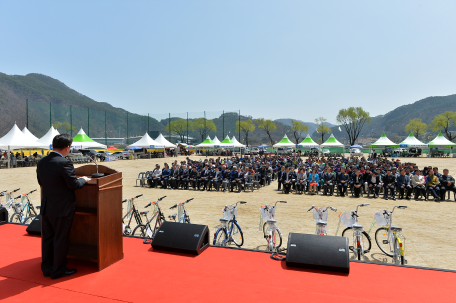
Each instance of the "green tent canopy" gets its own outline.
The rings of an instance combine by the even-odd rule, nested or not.
[[[383,147],[387,146],[392,147],[397,147],[400,145],[393,142],[389,139],[387,137],[384,132],[382,135],[377,141],[372,144],[371,143],[371,147]]]
[[[308,134],[304,140],[296,146],[299,148],[317,148],[319,145],[311,138],[309,134]]]
[[[201,143],[197,145],[196,144],[196,148],[208,148],[212,149],[214,148],[218,148],[221,146],[216,144],[211,140],[209,136],[207,136],[207,138]]]
[[[436,138],[435,138],[430,142],[428,144],[429,147],[439,147],[437,146],[446,147],[455,147],[456,145],[456,144],[450,141],[446,138],[444,136],[440,131],[439,133]]]
[[[330,147],[328,148],[335,147],[340,147],[344,148],[344,145],[337,140],[332,133],[331,135],[322,145],[321,143],[321,147]]]
[[[73,138],[72,148],[78,149],[95,148],[106,149],[107,146],[103,144],[96,142],[86,135],[82,128],[81,128],[77,135]]]
[[[225,139],[224,140],[220,142],[220,147],[225,148],[233,148],[235,147],[235,143],[230,139],[228,135],[227,135]]]
[[[297,146],[286,136],[288,135],[284,135],[284,137],[277,143],[273,145],[274,148],[279,147],[293,147]]]

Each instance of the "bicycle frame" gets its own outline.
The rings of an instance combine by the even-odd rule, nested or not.
[[[177,222],[180,223],[191,223],[190,220],[190,218],[185,208],[185,204],[188,203],[194,199],[194,197],[183,202],[173,205],[170,209],[178,208],[178,214],[179,212],[179,207],[182,207],[182,214],[178,220]],[[176,220],[177,213],[173,215],[170,215],[169,218]]]
[[[404,244],[405,237],[397,231],[392,230],[392,219],[395,208],[398,208],[403,209],[408,207],[406,206],[394,206],[391,212],[389,212],[385,209],[383,213],[389,216],[389,220],[388,225],[384,226],[388,228],[388,234],[387,238],[388,244],[390,250],[393,254],[393,259],[396,260],[398,255],[405,257],[405,253]],[[398,242],[399,246],[399,251],[398,253],[397,248],[395,245],[396,241]]]
[[[357,255],[359,254],[363,256],[364,256],[363,238],[363,234],[364,228],[359,224],[358,220],[358,216],[357,214],[359,206],[366,206],[370,204],[361,204],[357,206],[355,211],[351,211],[352,218],[353,218],[355,222],[352,226],[353,231],[353,235],[354,245],[356,245],[353,250]]]
[[[324,213],[328,211],[329,208],[335,212],[338,210],[334,208],[329,206],[325,208],[318,208],[313,205],[312,206],[308,211],[313,210],[313,209],[317,212],[318,218],[318,219],[316,222],[316,229],[315,234],[320,235],[327,235],[327,229],[326,231],[327,223],[325,220],[323,220]]]
[[[136,208],[134,203],[133,203],[135,199],[140,197],[143,195],[142,194],[135,197],[128,199],[123,200],[122,203],[129,201],[133,202],[132,203],[132,207],[122,219],[122,221],[124,225],[124,229],[123,234],[124,232],[124,235],[126,230],[129,235],[131,232],[131,230],[130,225],[133,217],[134,217],[138,225],[141,224],[142,224],[142,220],[137,209]],[[130,215],[130,218],[127,225],[126,226],[124,222],[125,218],[129,215]],[[128,227],[128,231],[127,229]]]
[[[267,224],[266,229],[268,236],[267,235],[268,249],[271,251],[276,251],[277,253],[277,243],[275,230],[279,231],[278,232],[280,237],[282,236],[281,232],[277,224],[277,221],[274,219],[275,215],[273,215],[272,218],[267,220],[266,223]],[[265,205],[265,209],[267,210],[271,207],[275,209],[278,202],[279,203],[288,203],[285,201],[276,201],[274,205],[275,206],[269,205]]]
[[[226,246],[232,239],[233,235],[238,232],[242,235],[242,231],[236,219],[236,215],[233,214],[233,217],[230,219],[220,219],[220,221],[224,223],[224,225],[219,227],[214,235],[214,245],[216,240],[215,238],[218,233],[223,229],[226,231],[225,236],[221,243],[218,244],[221,246]],[[240,203],[244,204],[247,203],[243,201],[239,201],[233,206],[234,205],[229,206],[225,206],[225,207],[224,211],[228,209],[232,210],[237,209],[237,204]],[[238,230],[239,231],[235,232],[235,225]],[[231,221],[231,223],[229,226],[229,221]]]

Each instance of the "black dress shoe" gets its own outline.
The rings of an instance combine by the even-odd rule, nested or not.
[[[46,273],[48,274],[43,273],[44,277],[50,277],[50,274]]]
[[[67,277],[72,275],[76,273],[77,273],[77,269],[66,269],[62,274],[52,277],[51,275],[51,279],[56,279],[64,277]]]

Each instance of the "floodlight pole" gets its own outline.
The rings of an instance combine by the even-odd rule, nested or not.
[[[70,105],[70,129],[71,137],[73,137],[72,134],[72,127],[73,129],[72,122],[72,105]]]
[[[239,142],[241,142],[240,129],[240,111],[239,109],[239,114],[238,118],[239,124],[238,134],[239,138]]]
[[[171,129],[170,122],[170,113],[169,113],[168,128],[168,141],[172,141],[170,139],[171,132],[170,127]]]
[[[148,135],[150,130],[149,129],[149,118],[150,120],[149,116],[149,112],[148,115]]]
[[[49,119],[50,123],[50,129],[52,126],[52,104],[50,101],[50,121]]]
[[[105,145],[107,145],[107,113],[105,110]]]
[[[26,99],[26,125],[27,129],[29,128],[28,117],[28,99]]]
[[[88,130],[90,130],[89,126],[90,116],[90,108],[88,108],[88,123],[87,134],[90,138],[90,131]]]
[[[188,122],[189,122],[188,119],[188,111],[187,113],[187,136],[186,143],[188,146],[188,129],[189,131]]]
[[[225,123],[224,116],[224,110],[223,113],[223,117],[222,115],[223,119],[223,133],[222,138],[226,137],[224,135],[224,121]]]
[[[204,136],[205,138],[207,134],[206,121],[206,114],[204,110]],[[205,139],[204,137],[203,140]]]
[[[127,114],[127,136],[126,141],[128,146],[129,129],[128,124],[128,119],[129,121],[128,116],[128,111]]]

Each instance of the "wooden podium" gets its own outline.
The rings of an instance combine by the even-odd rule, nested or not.
[[[123,255],[122,212],[122,173],[102,165],[98,165],[98,171],[106,176],[99,178],[91,178],[92,174],[97,172],[95,165],[86,165],[74,169],[78,177],[86,176],[92,179],[82,188],[75,191],[76,199],[76,210],[70,235],[70,245],[68,258],[90,261],[98,264],[99,271],[122,259]]]

